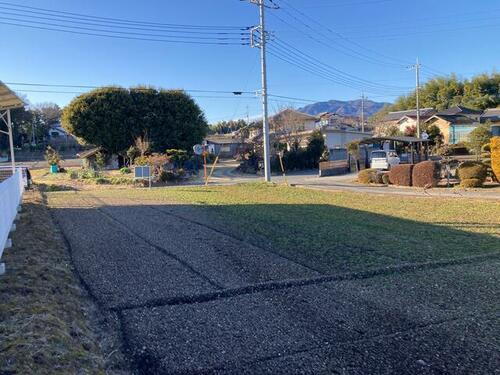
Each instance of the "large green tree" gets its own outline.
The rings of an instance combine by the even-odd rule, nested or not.
[[[100,146],[112,153],[122,153],[130,147],[138,137],[145,137],[149,139],[152,151],[163,152],[167,149],[189,149],[195,144],[201,141],[207,132],[208,126],[202,111],[192,98],[184,92],[179,90],[159,90],[147,87],[138,87],[127,89],[116,87],[107,87],[94,90],[76,98],[64,109],[62,119],[63,126],[71,133],[87,143]]]
[[[495,72],[491,74],[482,74],[469,79],[462,80],[453,75],[445,77],[437,77],[427,82],[421,87],[420,94],[420,108],[430,107],[442,110],[449,108],[455,105],[462,105],[473,109],[482,110],[495,107],[500,106],[500,73]],[[389,112],[402,110],[415,109],[416,105],[416,96],[414,91],[408,95],[401,96],[397,98],[393,105],[385,107],[372,117],[372,121],[376,122]]]

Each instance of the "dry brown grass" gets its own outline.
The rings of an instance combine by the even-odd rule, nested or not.
[[[2,259],[6,264],[7,272],[0,279],[0,374],[91,374],[123,372],[116,370],[108,370],[116,364],[110,364],[115,353],[106,354],[112,350],[108,341],[101,339],[97,320],[101,315],[81,285],[71,265],[70,257],[60,233],[56,229],[48,210],[43,203],[39,191],[26,192],[20,220],[12,237],[14,246],[4,252]]]

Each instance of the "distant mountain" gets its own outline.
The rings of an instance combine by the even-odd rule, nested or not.
[[[323,112],[330,112],[345,116],[361,116],[361,111],[362,103],[361,98],[357,100],[347,101],[333,100],[311,104],[299,109],[300,112],[306,113],[312,115],[316,115]],[[365,110],[365,116],[368,117],[376,113],[385,106],[392,103],[376,102],[369,100],[365,100],[364,104]]]

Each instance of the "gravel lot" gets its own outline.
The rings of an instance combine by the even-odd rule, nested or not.
[[[257,373],[288,374],[292,373],[401,374],[494,374],[500,367],[500,314],[499,304],[500,258],[491,257],[462,264],[408,270],[360,278],[353,276],[349,280],[329,281],[318,272],[258,246],[249,244],[220,230],[201,224],[196,211],[174,206],[148,206],[131,199],[93,198],[86,196],[50,193],[48,201],[70,247],[75,267],[100,304],[119,313],[125,346],[138,372],[146,374],[193,373],[253,374]],[[289,280],[311,280],[306,285]]]

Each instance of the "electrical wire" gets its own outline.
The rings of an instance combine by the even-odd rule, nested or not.
[[[27,12],[35,14],[44,14],[52,15],[56,14],[63,15],[67,18],[80,19],[90,19],[106,21],[109,23],[122,24],[129,24],[164,27],[178,27],[200,29],[245,29],[239,26],[218,26],[179,24],[162,23],[131,20],[116,18],[95,16],[63,11],[53,10],[44,8],[40,8],[0,1],[0,3],[4,9],[12,9],[10,7],[18,8]]]

